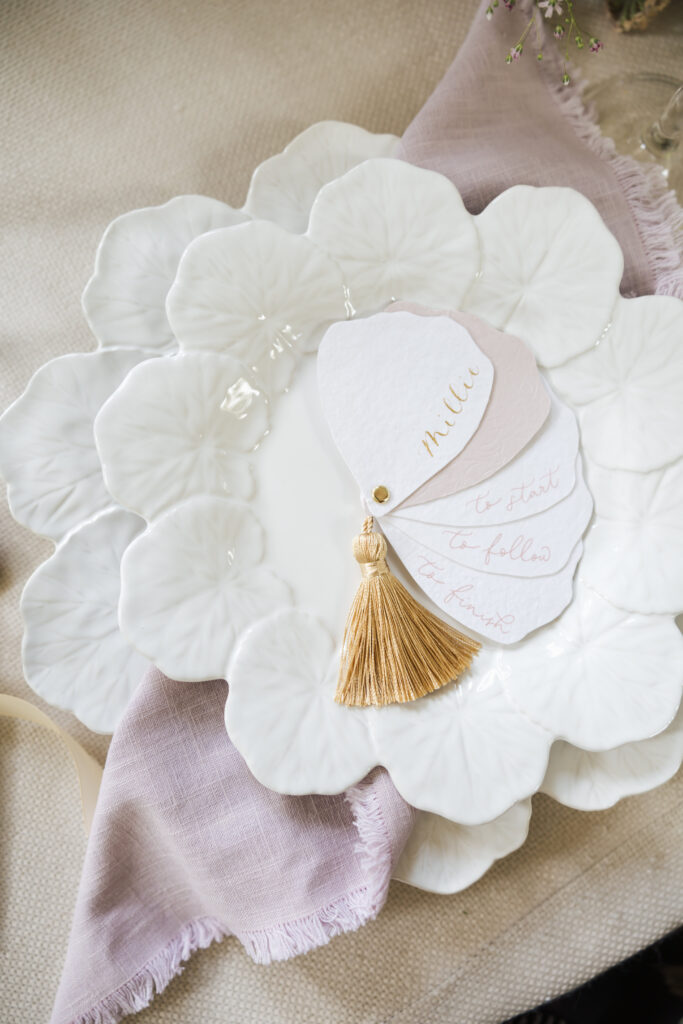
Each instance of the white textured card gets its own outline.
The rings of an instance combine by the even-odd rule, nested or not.
[[[592,498],[580,472],[574,487],[567,497],[539,514],[507,524],[478,527],[398,521],[399,528],[417,542],[441,557],[481,572],[528,577],[540,577],[558,572],[566,563],[589,522],[593,507]],[[392,514],[385,522],[395,520]]]
[[[493,476],[481,483],[452,495],[419,505],[409,506],[404,505],[392,512],[392,518],[445,525],[456,523],[460,526],[482,526],[512,522],[544,511],[561,500],[572,491],[576,480],[579,434],[575,414],[548,389],[551,397],[551,412],[542,429],[524,450]]]
[[[537,434],[547,420],[550,410],[549,391],[538,369],[533,353],[520,339],[496,330],[484,321],[468,313],[431,311],[412,304],[398,304],[390,307],[391,311],[404,309],[422,316],[448,316],[467,330],[477,345],[494,365],[494,378],[491,397],[481,424],[462,452],[405,500],[403,508],[436,500],[469,488],[490,477],[511,461]]]
[[[386,514],[461,452],[480,424],[490,398],[494,374],[493,365],[462,326],[446,316],[425,317],[405,312],[381,313],[367,319],[335,323],[325,334],[318,353],[318,381],[322,404],[335,443],[354,476],[370,511],[379,517]],[[381,503],[373,495],[382,487],[388,494]]]
[[[382,521],[382,529],[403,564],[418,585],[437,606],[466,628],[499,643],[508,644],[516,642],[533,630],[556,618],[570,602],[573,591],[573,576],[583,549],[581,541],[574,548],[566,565],[557,573],[545,577],[526,578],[481,572],[466,568],[439,556],[404,533],[385,517]]]

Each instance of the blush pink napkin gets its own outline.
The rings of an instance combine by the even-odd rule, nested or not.
[[[327,942],[334,935],[354,929],[375,917],[385,900],[392,869],[412,826],[414,813],[397,794],[385,772],[379,769],[343,796],[294,798],[277,795],[257,783],[226,735],[223,710],[228,690],[224,681],[193,685],[174,682],[153,669],[140,685],[112,741],[87,851],[63,976],[52,1017],[54,1024],[76,1021],[106,1024],[145,1007],[156,992],[162,990],[193,951],[232,933],[256,962],[265,963],[294,956]]]
[[[683,212],[673,193],[665,191],[658,168],[644,168],[629,158],[617,157],[613,145],[586,114],[578,89],[579,74],[572,74],[574,85],[568,87],[561,84],[562,68],[555,58],[558,49],[550,39],[543,47],[545,58],[541,64],[530,54],[509,66],[501,58],[521,35],[527,20],[528,0],[511,13],[500,8],[488,23],[480,10],[453,65],[403,137],[399,155],[413,163],[439,172],[455,182],[470,212],[479,213],[497,194],[516,184],[571,187],[588,196],[620,243],[626,263],[621,287],[624,294],[668,293],[683,297],[680,239],[683,228]],[[539,23],[544,30],[544,19],[538,14]]]
[[[112,742],[83,873],[65,967],[51,1024],[107,1024],[145,1007],[194,950],[233,933],[258,962],[285,958],[311,949],[375,916],[383,904],[394,864],[409,833],[414,816],[379,769],[344,797],[280,798],[257,784],[228,740],[222,723],[226,683],[182,685],[152,671],[142,682]],[[446,174],[458,187],[473,213],[511,184],[570,185],[589,196],[621,243],[627,261],[622,289],[627,293],[667,292],[683,295],[683,278],[674,233],[683,215],[672,196],[664,193],[655,177],[618,158],[583,111],[575,92],[557,87],[558,71],[526,58],[508,69],[500,57],[519,36],[519,14],[499,11],[491,25],[479,13],[466,42],[443,81],[403,138],[403,158]]]

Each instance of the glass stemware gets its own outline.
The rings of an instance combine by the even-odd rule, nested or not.
[[[594,107],[602,132],[613,139],[619,153],[631,156],[643,163],[658,167],[668,186],[676,192],[679,200],[683,202],[683,83],[668,76],[653,73],[618,75],[591,86],[586,91],[585,98]]]

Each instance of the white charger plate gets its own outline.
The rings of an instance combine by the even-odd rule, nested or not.
[[[164,332],[159,330],[163,323],[162,311],[160,300],[169,284],[169,270],[172,274],[174,258],[177,263],[177,255],[180,247],[177,241],[173,241],[173,244],[167,243],[161,223],[165,215],[174,220],[179,208],[182,204],[187,215],[188,209],[196,199],[198,213],[194,227],[203,230],[215,226],[214,220],[202,221],[199,209],[206,210],[208,204],[211,208],[211,217],[215,217],[216,213],[215,209],[216,205],[221,206],[223,204],[214,204],[213,202],[196,197],[190,197],[174,201],[165,207],[159,208],[153,213],[156,218],[156,239],[150,231],[150,218],[154,219],[152,211],[140,211],[119,220],[122,221],[127,220],[129,232],[128,243],[132,244],[135,237],[135,219],[138,218],[141,235],[147,234],[149,240],[147,248],[151,262],[164,268],[167,275],[165,279],[162,273],[150,273],[150,280],[154,280],[155,287],[148,290],[149,302],[151,308],[155,311],[156,321],[151,317],[146,316],[143,309],[141,317],[143,328],[152,324],[152,326],[147,333],[127,334],[126,325],[130,326],[129,318],[131,314],[131,308],[127,308],[127,315],[123,317],[123,322],[119,321],[119,325],[113,333],[95,323],[93,325],[105,344],[109,344],[113,342],[126,343],[127,338],[134,336],[134,343],[148,349],[163,350],[172,347],[173,343]],[[272,159],[271,165],[279,166],[276,162],[280,161],[280,178],[287,181],[287,160],[292,160],[292,153],[300,163],[308,163],[302,156],[305,151],[306,146],[314,144],[325,150],[326,154],[327,167],[332,169],[331,178],[337,169],[346,169],[342,167],[335,168],[334,159],[330,159],[330,154],[334,154],[335,146],[335,133],[339,132],[346,139],[345,146],[350,133],[359,139],[358,130],[350,129],[347,125],[340,129],[336,126],[316,126],[308,132],[308,138],[302,137],[303,142],[296,141],[282,157]],[[445,279],[442,284],[435,285],[434,267],[429,264],[430,252],[421,251],[420,258],[417,262],[417,270],[420,280],[419,288],[414,292],[410,293],[407,297],[416,298],[429,302],[443,302],[444,294],[439,288],[448,288],[448,283]],[[406,257],[406,253],[395,251],[388,262],[395,268],[393,274],[387,274],[387,266],[377,267],[376,252],[374,257],[375,263],[373,270],[373,288],[384,289],[383,295],[390,298],[406,296],[405,292],[397,291],[396,286],[397,282],[405,281],[405,277],[401,278],[401,275],[396,273],[396,264],[400,267],[401,259]],[[105,235],[98,260],[98,269],[95,280],[99,280],[100,287],[111,287],[112,279],[108,279],[109,268],[119,265],[126,266],[129,262],[128,255],[125,250],[125,240],[122,248],[119,248],[118,257],[111,259],[105,259],[107,249],[115,243],[121,247],[121,237],[115,237],[110,230],[108,234],[109,242]],[[308,191],[304,190],[304,197],[297,208],[297,190],[293,189],[294,198],[293,207],[295,214],[290,213],[295,219],[289,221],[288,225],[298,230],[305,226],[306,214],[306,205],[315,189],[309,186]],[[496,247],[500,242],[500,226],[493,222],[493,227],[488,226],[484,231],[480,225],[485,222],[483,214],[477,226],[480,236],[486,241],[488,231],[494,240],[493,250],[497,251]],[[537,351],[547,363],[557,361],[557,354],[550,345],[550,348],[545,339],[539,335],[537,339]],[[321,221],[322,225],[321,231],[324,237],[326,231],[336,239],[338,232],[334,227],[334,208],[328,218],[332,226],[327,224],[324,216]],[[361,278],[356,278],[356,291],[363,297],[363,301],[370,303],[374,300],[370,297],[372,289],[368,287],[367,293],[362,290],[366,287]],[[350,278],[358,267],[354,265],[359,262],[358,254],[347,257],[348,263],[346,270]],[[472,287],[475,295],[473,308],[477,309],[477,303],[482,304],[482,286]],[[398,235],[394,236],[397,244],[404,240],[409,226],[404,224],[399,230]],[[233,210],[231,214],[225,213],[221,215],[226,218],[226,222],[235,223],[243,218],[238,215]],[[618,279],[618,274],[615,268],[614,260],[607,259],[607,262],[612,279]],[[613,778],[614,784],[609,799],[620,790],[620,779],[618,775]],[[530,289],[526,283],[526,291],[534,293],[539,291],[543,292],[543,288],[534,281]],[[651,463],[653,459],[656,463],[660,457],[655,451],[654,455],[648,450],[645,454]],[[603,255],[613,256],[613,245],[607,242]],[[376,152],[373,139],[373,145],[360,154],[361,156],[372,155]],[[629,786],[635,786],[635,779],[631,779],[621,787],[625,792],[629,792]],[[380,148],[389,146],[391,140],[378,140],[376,147]],[[674,741],[676,736],[676,732],[674,728],[671,734],[672,738],[668,749],[673,750],[676,745]],[[573,336],[572,345],[576,346],[580,342],[576,340],[581,332],[575,332]],[[560,274],[560,279],[564,280],[561,275],[562,267],[555,267],[555,275]],[[192,223],[192,216],[186,216],[185,218],[191,229]],[[159,344],[158,340],[163,333],[165,338],[163,344]],[[680,752],[673,756],[671,763],[675,761],[677,756],[680,763]],[[267,443],[263,448],[262,455],[268,451]],[[602,758],[602,754],[593,754],[593,758]],[[136,331],[140,331],[140,323],[136,323]],[[94,285],[91,285],[89,294],[93,294]],[[363,147],[359,145],[355,148],[357,153]],[[448,239],[444,237],[444,245],[449,245]],[[604,302],[600,307],[600,311],[604,313]],[[594,315],[592,321],[589,316],[590,323],[597,322]],[[511,216],[508,202],[507,217]],[[411,272],[416,273],[415,262]],[[274,434],[267,440],[272,441],[276,435]],[[311,166],[315,165],[315,160],[310,160]],[[558,225],[554,224],[554,229],[559,230]],[[186,232],[183,240],[188,241]],[[343,537],[347,538],[349,534],[345,532]],[[117,303],[113,302],[111,307],[115,307]],[[362,141],[368,143],[368,137]],[[504,318],[505,310],[500,315]],[[642,457],[641,463],[647,460]],[[121,304],[125,309],[125,301]],[[92,310],[90,317],[93,322]],[[496,319],[492,314],[490,319]],[[643,436],[641,431],[640,435],[641,441]],[[604,285],[605,277],[601,280]],[[98,319],[96,313],[94,321]],[[173,236],[173,230],[169,234]],[[365,251],[363,258],[367,256]],[[553,381],[557,387],[557,381]],[[598,397],[604,398],[604,394]],[[647,431],[644,439],[647,439]],[[588,214],[589,220],[592,215]],[[588,301],[589,307],[592,302]],[[560,380],[562,371],[560,369]],[[677,329],[674,323],[674,330]],[[596,770],[594,765],[592,770]],[[652,774],[648,777],[653,778]],[[325,160],[320,162],[324,164]],[[105,303],[105,312],[107,312]],[[571,802],[570,798],[567,802]],[[494,849],[495,845],[490,849]]]
[[[683,304],[670,298],[621,299],[616,288],[622,272],[621,251],[590,203],[572,190],[512,188],[476,217],[469,216],[455,188],[445,178],[390,158],[368,160],[323,187],[313,204],[307,231],[302,236],[263,220],[206,232],[188,245],[167,298],[167,313],[180,353],[136,367],[99,412],[94,429],[107,484],[114,497],[151,523],[123,555],[120,624],[127,639],[167,674],[190,681],[219,677],[231,679],[225,721],[231,738],[260,782],[283,793],[340,792],[382,763],[406,801],[466,826],[484,825],[541,786],[551,743],[559,738],[595,752],[646,739],[668,727],[680,705],[682,640],[670,614],[654,615],[634,590],[616,608],[590,586],[591,574],[580,567],[573,602],[560,618],[503,651],[489,642],[462,681],[411,705],[359,711],[338,707],[332,699],[341,632],[357,574],[347,546],[361,519],[354,485],[331,443],[319,412],[313,353],[326,323],[371,312],[397,299],[471,311],[526,341],[580,415],[583,450],[643,475],[643,486],[681,451],[677,397],[683,362],[677,342],[683,325]],[[247,506],[231,484],[240,461],[256,476],[255,496]],[[239,420],[254,447],[235,442],[224,395],[240,397]],[[660,530],[640,530],[638,562],[658,555]],[[634,554],[628,548],[619,553],[627,573]],[[266,396],[271,427],[257,414]],[[671,588],[662,588],[660,603],[672,600]],[[601,407],[611,428],[604,434]]]

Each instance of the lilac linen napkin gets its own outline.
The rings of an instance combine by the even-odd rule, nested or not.
[[[325,943],[334,935],[355,929],[377,915],[385,900],[392,870],[412,827],[414,813],[399,797],[384,771],[378,769],[342,797],[283,797],[258,784],[226,735],[223,712],[228,687],[221,681],[192,685],[174,682],[153,669],[140,685],[112,741],[86,855],[64,972],[53,1012],[52,1024],[113,1022],[148,1005],[155,992],[162,991],[193,951],[232,933],[256,962],[285,959]]]
[[[343,797],[280,798],[257,784],[228,740],[222,723],[226,683],[182,685],[153,672],[143,681],[112,743],[88,850],[65,967],[51,1024],[107,1024],[146,1006],[177,972],[192,951],[232,932],[258,962],[285,958],[311,949],[375,916],[384,901],[392,868],[412,826],[412,812],[397,795],[385,773],[378,771]],[[558,70],[526,58],[508,68],[500,57],[519,36],[519,14],[500,11],[489,24],[481,11],[447,76],[403,137],[403,158],[443,173],[455,182],[472,213],[512,184],[569,185],[589,196],[621,243],[625,256],[624,292],[683,294],[683,277],[674,233],[683,223],[683,212],[654,176],[616,154],[584,112],[575,90],[561,90]]]
[[[625,265],[622,287],[623,294],[672,294],[683,298],[683,272],[680,239],[683,234],[683,212],[672,192],[665,190],[659,168],[642,166],[629,158],[617,156],[611,140],[605,138],[584,108],[578,87],[579,75],[574,71],[571,86],[564,86],[553,40],[545,38],[543,63],[536,61],[532,52],[508,66],[502,58],[523,32],[530,6],[528,0],[511,13],[500,8],[490,23],[481,12],[474,20],[465,43],[439,86],[404,134],[399,155],[414,164],[440,172],[456,184],[470,213],[478,213],[499,193],[516,184],[573,187],[592,201],[624,250]],[[537,27],[547,37],[544,20],[537,11]]]

